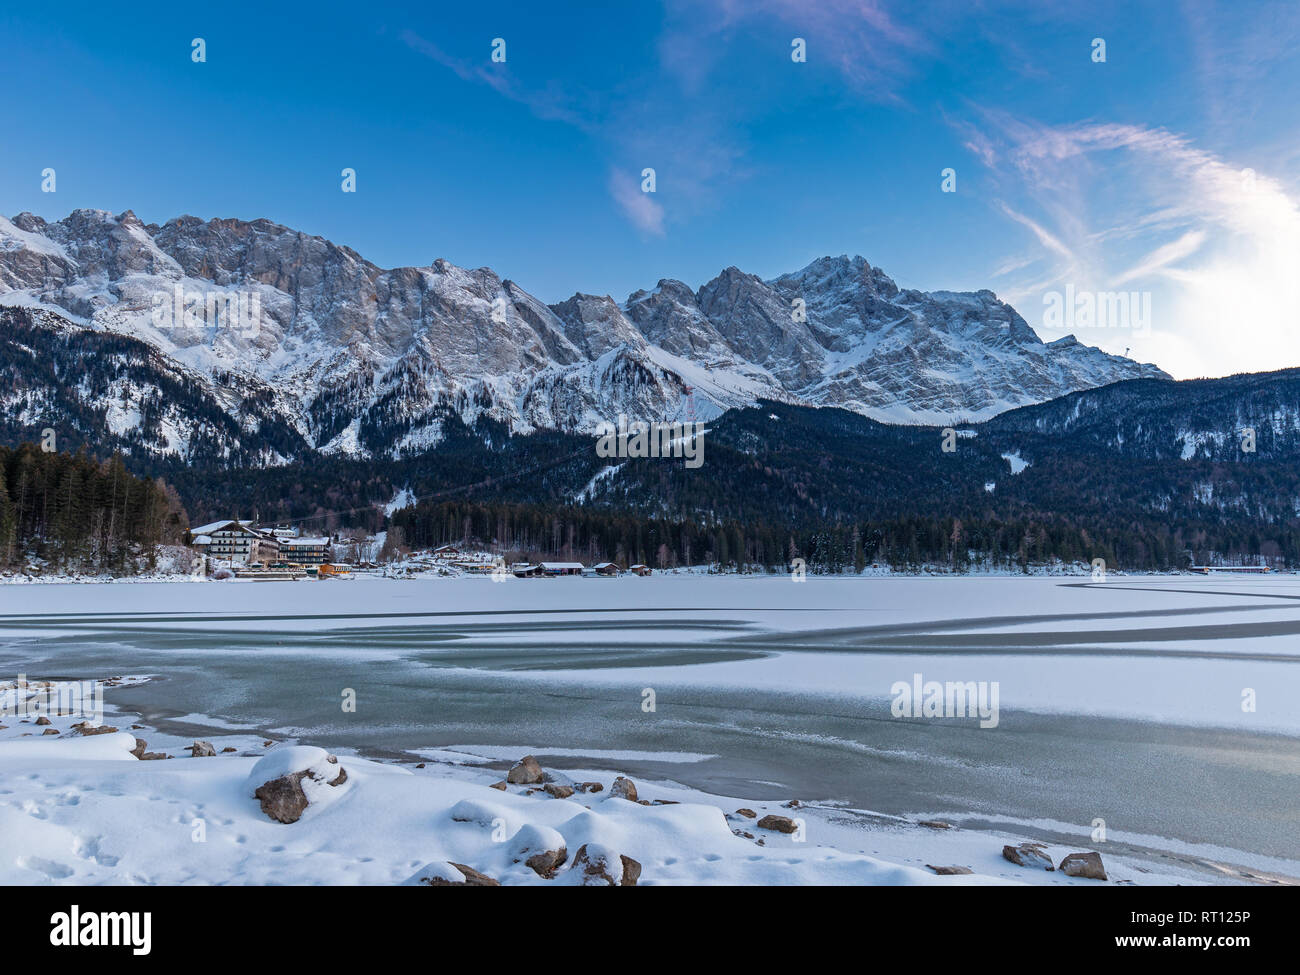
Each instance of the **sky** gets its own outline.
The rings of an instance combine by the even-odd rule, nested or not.
[[[668,277],[699,287],[729,265],[771,279],[824,255],[859,254],[909,289],[996,291],[1049,342],[1066,334],[1186,378],[1300,366],[1300,2],[1131,3],[838,0],[668,0],[662,3],[316,4],[294,11],[271,4],[133,4],[129,14],[98,3],[27,4],[0,12],[0,212],[57,219],[80,207],[126,211],[156,224],[181,215],[271,220],[348,246],[380,266],[426,265],[440,257],[465,267],[488,266],[550,303],[579,291],[623,298]],[[354,169],[356,193],[342,192],[343,169]],[[55,192],[43,192],[44,170],[55,169]],[[654,192],[644,192],[644,170],[654,169]]]

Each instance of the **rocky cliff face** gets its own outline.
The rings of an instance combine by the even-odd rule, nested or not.
[[[874,418],[907,423],[987,418],[1009,408],[1124,379],[1164,376],[1159,370],[1065,339],[1044,345],[1016,312],[991,293],[905,292],[859,257],[826,258],[769,282],[731,267],[696,291],[675,280],[632,294],[625,303],[583,293],[550,307],[489,269],[465,270],[441,259],[428,267],[381,269],[346,247],[266,221],[175,219],[162,226],[144,224],[133,214],[80,209],[57,223],[26,213],[0,221],[0,305],[39,307],[66,320],[59,328],[128,337],[144,343],[243,434],[222,449],[266,462],[288,451],[313,450],[356,456],[416,454],[436,445],[448,417],[493,419],[522,434],[542,429],[588,432],[619,413],[652,420],[681,417],[688,385],[702,420],[762,397],[815,406],[841,406]],[[170,419],[159,450],[185,455],[193,449],[183,416]],[[274,450],[257,449],[259,428],[277,430]],[[209,450],[217,428],[209,416],[202,443]],[[33,317],[33,327],[49,326],[51,315]],[[87,409],[104,407],[87,391]]]

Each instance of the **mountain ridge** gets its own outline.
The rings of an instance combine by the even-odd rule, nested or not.
[[[839,406],[876,419],[917,423],[987,418],[1014,407],[1127,378],[1166,378],[1160,370],[1072,341],[1043,342],[1021,317],[992,292],[906,291],[861,257],[825,257],[767,282],[732,265],[696,290],[672,278],[618,300],[580,292],[550,306],[490,268],[464,269],[441,258],[424,267],[380,268],[349,247],[269,221],[181,216],[161,225],[144,223],[133,213],[80,209],[53,223],[28,212],[0,221],[0,305],[43,308],[86,330],[130,336],[157,350],[240,423],[239,404],[255,400],[265,421],[294,432],[282,445],[293,450],[358,457],[415,455],[437,446],[450,415],[472,425],[480,416],[521,434],[544,430],[588,433],[620,413],[644,419],[683,419],[689,386],[699,420],[765,399],[814,406]],[[259,310],[255,329],[159,322],[156,312],[177,291],[217,303],[236,299]],[[161,450],[193,455],[182,429]],[[233,441],[220,448],[253,457],[258,451]]]

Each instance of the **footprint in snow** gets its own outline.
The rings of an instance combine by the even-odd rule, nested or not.
[[[102,866],[111,867],[116,866],[120,858],[102,853],[100,846],[101,837],[94,836],[90,837],[78,837],[73,848],[75,854],[79,857]]]
[[[54,861],[32,856],[21,856],[15,861],[20,868],[43,874],[52,880],[64,879],[73,875],[75,871],[69,867]]]

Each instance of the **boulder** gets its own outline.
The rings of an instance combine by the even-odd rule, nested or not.
[[[603,784],[598,782],[583,782],[578,785],[578,791],[585,793],[597,793],[603,791]]]
[[[741,808],[736,810],[736,815],[752,819],[756,818],[757,813],[753,810],[748,808]]]
[[[581,872],[583,886],[636,886],[642,870],[640,863],[601,844],[589,843],[580,847],[574,859],[572,869]]]
[[[638,802],[638,795],[635,783],[630,779],[623,776],[617,776],[610,788],[610,796],[626,799],[633,802]]]
[[[327,764],[337,766],[337,773],[332,779],[328,779],[328,785],[337,787],[345,783],[348,777],[346,771],[339,765],[338,760],[335,756],[329,755],[326,759]]]
[[[1018,866],[1035,867],[1049,871],[1054,871],[1051,859],[1045,851],[1043,843],[1026,842],[1014,847],[1009,845],[1004,846],[1002,852],[1003,858]]]
[[[571,787],[554,783],[549,783],[544,786],[544,791],[553,797],[562,799],[571,797],[575,790]]]
[[[565,841],[562,835],[552,828],[530,824],[522,827],[510,841],[514,863],[523,862],[542,878],[551,879],[568,856]]]
[[[60,733],[58,729],[52,728],[47,728],[43,731],[43,735],[59,735]]]
[[[214,747],[211,743],[206,741],[196,740],[192,745],[187,747],[193,757],[215,757],[216,751]]]
[[[301,785],[301,781],[308,773],[304,771],[288,774],[266,782],[255,790],[254,795],[259,801],[263,813],[282,824],[291,824],[298,821],[309,805],[309,801]]]
[[[545,776],[545,772],[533,756],[529,755],[524,757],[511,768],[507,774],[506,781],[512,784],[533,784],[542,782]]]
[[[455,822],[473,823],[493,829],[498,819],[507,819],[506,812],[504,808],[491,802],[484,802],[468,798],[457,801],[450,810],[450,819]]]
[[[38,717],[35,721],[35,725],[40,726],[47,726],[51,724],[51,722],[49,718],[43,715]]]
[[[312,802],[324,800],[329,794],[325,786],[338,787],[347,782],[347,773],[338,763],[338,759],[321,749],[308,746],[296,746],[280,750],[259,760],[248,777],[253,781],[270,776],[253,790],[253,796],[259,800],[263,813],[275,821],[286,824],[296,823]]]
[[[543,851],[530,856],[523,862],[542,878],[550,879],[554,876],[559,867],[563,865],[567,856],[566,848],[552,851]]]
[[[619,855],[623,870],[623,875],[620,885],[625,886],[637,886],[642,870],[642,865],[637,861],[624,855]]]
[[[436,862],[428,865],[420,870],[413,879],[416,884],[431,886],[500,886],[499,881],[466,865],[452,862]]]
[[[505,791],[507,790],[507,783],[503,781],[501,782],[493,783],[488,787],[496,790]]]
[[[131,754],[135,756],[138,760],[142,760],[147,747],[147,742],[143,739],[135,738],[135,745],[131,751]]]
[[[287,774],[266,782],[255,790],[254,795],[259,801],[263,813],[282,824],[291,824],[298,821],[309,805],[309,801],[301,785],[301,780],[309,774],[305,771]]]
[[[104,724],[96,725],[92,725],[87,722],[81,722],[71,726],[81,735],[89,736],[112,733],[117,733],[118,728]]]
[[[1107,877],[1100,854],[1096,852],[1080,852],[1070,854],[1063,858],[1059,866],[1060,871],[1068,876],[1107,881]]]
[[[798,828],[797,824],[788,817],[770,814],[757,821],[757,827],[763,829],[789,834],[795,833]]]
[[[958,866],[954,865],[946,866],[927,865],[927,867],[939,875],[967,875],[972,874],[971,868],[964,866]]]

